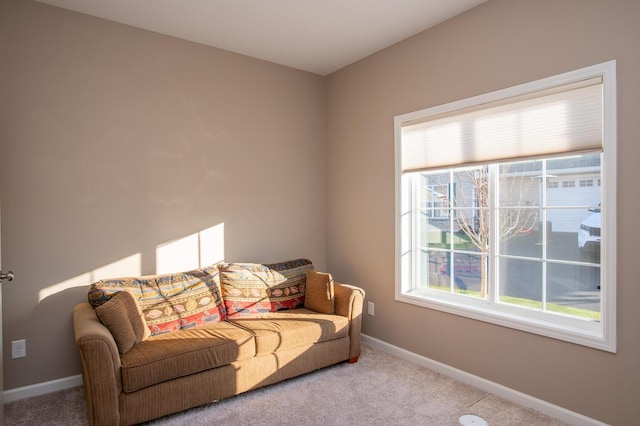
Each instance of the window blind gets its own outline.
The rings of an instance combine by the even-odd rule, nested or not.
[[[597,77],[533,93],[500,100],[401,123],[401,167],[403,172],[413,172],[465,164],[485,164],[508,160],[541,157],[557,153],[602,151],[603,106],[602,77]]]

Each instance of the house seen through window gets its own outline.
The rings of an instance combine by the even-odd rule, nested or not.
[[[609,351],[615,351],[615,172],[616,151],[615,130],[615,64],[611,62],[482,96],[396,117],[397,203],[396,209],[397,259],[396,299]]]

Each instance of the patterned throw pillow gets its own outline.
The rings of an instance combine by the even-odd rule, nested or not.
[[[329,314],[335,314],[334,282],[331,275],[328,273],[322,273],[311,270],[307,272],[306,281],[306,289],[304,307],[320,313]]]
[[[218,269],[214,265],[206,268],[182,273],[135,277],[121,278],[102,280],[90,286],[88,295],[89,301],[95,308],[103,304],[119,291],[127,291],[133,295],[141,309],[143,316],[152,335],[156,335],[209,323],[226,320],[226,313],[222,299]]]
[[[314,267],[308,259],[298,259],[292,261],[269,264],[239,263],[222,263],[218,265],[225,307],[229,317],[291,309],[304,307],[306,272]]]

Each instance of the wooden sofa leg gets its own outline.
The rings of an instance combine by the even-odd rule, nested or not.
[[[350,358],[348,362],[351,363],[355,363],[357,362],[359,357],[357,356]]]

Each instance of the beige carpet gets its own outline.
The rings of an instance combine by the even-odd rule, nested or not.
[[[521,407],[505,400],[363,344],[363,352],[357,364],[344,363],[281,383],[150,422],[149,426],[206,425],[223,424],[284,425],[459,425],[459,417],[465,414],[479,415],[490,425],[566,425],[564,423],[535,411]],[[5,425],[59,425],[70,426],[87,424],[82,387],[78,387],[5,404]]]

